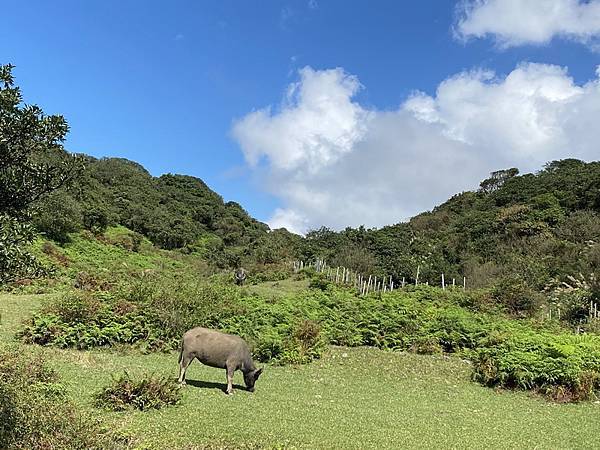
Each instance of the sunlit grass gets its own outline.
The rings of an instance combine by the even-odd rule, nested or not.
[[[93,394],[109,383],[111,378],[126,371],[133,376],[151,373],[173,377],[177,374],[177,353],[143,355],[137,352],[81,351],[48,349],[44,352],[61,375],[71,398],[90,413],[105,418],[116,428],[130,432],[137,436],[140,444],[156,448],[199,448],[252,446],[310,448],[588,448],[600,448],[599,419],[600,405],[593,403],[559,405],[519,392],[497,392],[470,381],[470,365],[457,358],[386,352],[367,348],[332,348],[322,360],[306,366],[267,367],[253,394],[242,389],[243,382],[240,374],[235,374],[237,387],[233,396],[223,394],[225,371],[203,366],[194,361],[188,372],[189,385],[184,389],[182,404],[159,411],[112,413],[93,407]],[[36,297],[21,297],[0,295],[2,322],[1,340],[10,339],[24,315],[28,314],[40,300]]]
[[[0,342],[14,341],[14,335],[19,329],[22,323],[31,313],[37,309],[48,296],[46,295],[16,295],[0,294]]]

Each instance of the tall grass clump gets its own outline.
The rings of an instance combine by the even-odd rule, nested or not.
[[[175,380],[165,377],[158,377],[154,375],[149,375],[138,379],[132,378],[127,372],[116,379],[95,396],[96,406],[107,408],[117,411],[121,411],[132,408],[137,409],[142,411],[152,409],[160,409],[167,406],[177,404],[181,399],[180,387]]]
[[[80,413],[71,402],[67,400],[55,372],[49,369],[39,354],[32,354],[31,350],[20,347],[2,347],[0,351],[0,449],[112,449],[131,448],[127,438],[111,433],[97,421],[87,417]]]

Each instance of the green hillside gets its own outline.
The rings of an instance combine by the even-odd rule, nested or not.
[[[0,449],[85,448],[377,448],[388,447],[522,448],[597,447],[597,404],[600,393],[600,319],[596,303],[600,298],[600,163],[569,160],[552,162],[538,173],[519,176],[516,169],[496,172],[475,192],[465,192],[407,222],[376,229],[313,230],[304,237],[268,227],[250,217],[237,203],[226,203],[199,179],[181,175],[152,176],[139,164],[118,158],[98,159],[69,153],[61,146],[68,129],[64,120],[23,104],[7,65],[0,69],[0,400]],[[237,383],[233,398],[222,394],[224,371],[193,364],[185,389],[176,384],[177,354],[183,333],[198,325],[239,335],[248,343],[254,362],[266,369],[253,395]],[[364,293],[314,268],[316,258],[370,276],[391,277],[396,289]],[[232,269],[242,265],[249,274],[243,286],[235,282]],[[441,274],[460,283],[441,286]],[[302,269],[292,264],[298,259],[307,263]]]
[[[581,303],[582,309],[573,310],[573,321],[579,321],[585,313],[590,300],[600,300],[600,286],[598,274],[600,267],[600,162],[587,163],[572,159],[548,163],[539,173],[518,176],[516,170],[499,171],[483,181],[478,191],[458,194],[431,211],[420,214],[406,222],[371,230],[350,228],[337,232],[324,228],[308,233],[304,242],[304,258],[308,260],[318,256],[335,265],[345,266],[363,273],[374,273],[381,277],[392,275],[397,284],[402,278],[414,283],[418,267],[421,281],[439,285],[442,272],[447,280],[457,279],[460,284],[466,276],[467,285],[474,288],[496,288],[499,302],[505,302],[518,314],[531,314],[547,300],[557,296],[566,282],[573,288],[585,286],[588,291]],[[570,307],[565,303],[563,311]]]

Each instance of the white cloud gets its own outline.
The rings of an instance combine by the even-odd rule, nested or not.
[[[359,80],[340,69],[318,71],[308,68],[300,70],[300,81],[290,86],[282,106],[276,112],[268,108],[250,113],[234,124],[233,135],[240,145],[250,166],[259,169],[266,188],[282,200],[284,207],[276,211],[269,222],[273,228],[284,226],[297,232],[324,225],[338,229],[348,226],[380,226],[393,223],[430,208],[457,192],[474,188],[490,171],[513,166],[533,171],[549,160],[564,157],[597,158],[600,135],[597,119],[600,115],[600,83],[596,79],[584,85],[576,85],[563,67],[539,64],[522,64],[504,77],[485,71],[462,72],[443,81],[434,96],[416,92],[395,110],[386,112],[364,108],[353,99],[360,87]]]
[[[366,128],[368,114],[359,106],[351,101],[352,96],[359,90],[360,85],[357,79],[344,73],[341,69],[317,71],[307,67],[299,70],[301,81],[289,86],[284,102],[280,110],[274,114],[269,107],[249,114],[234,124],[233,134],[243,148],[246,158],[251,165],[256,165],[262,157],[266,157],[275,169],[285,171],[302,171],[317,172],[325,166],[332,164],[344,154],[350,152],[356,142],[360,140]]]
[[[600,0],[464,0],[458,7],[459,18],[456,27],[456,32],[459,37],[465,39],[472,38],[493,37],[501,47],[506,48],[526,44],[545,44],[551,41],[554,37],[558,36],[588,44],[597,49],[600,36]]]
[[[307,219],[296,212],[294,210],[277,208],[273,214],[269,221],[270,228],[273,229],[285,228],[289,231],[298,234],[303,234],[309,226]]]

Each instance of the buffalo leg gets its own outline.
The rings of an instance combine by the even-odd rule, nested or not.
[[[187,368],[192,361],[194,359],[188,355],[182,354],[181,361],[180,359],[180,364],[179,383],[184,384],[185,384],[185,376]]]
[[[232,367],[228,366],[226,367],[227,379],[227,388],[226,393],[228,394],[232,394],[233,392],[233,380],[234,370]]]

